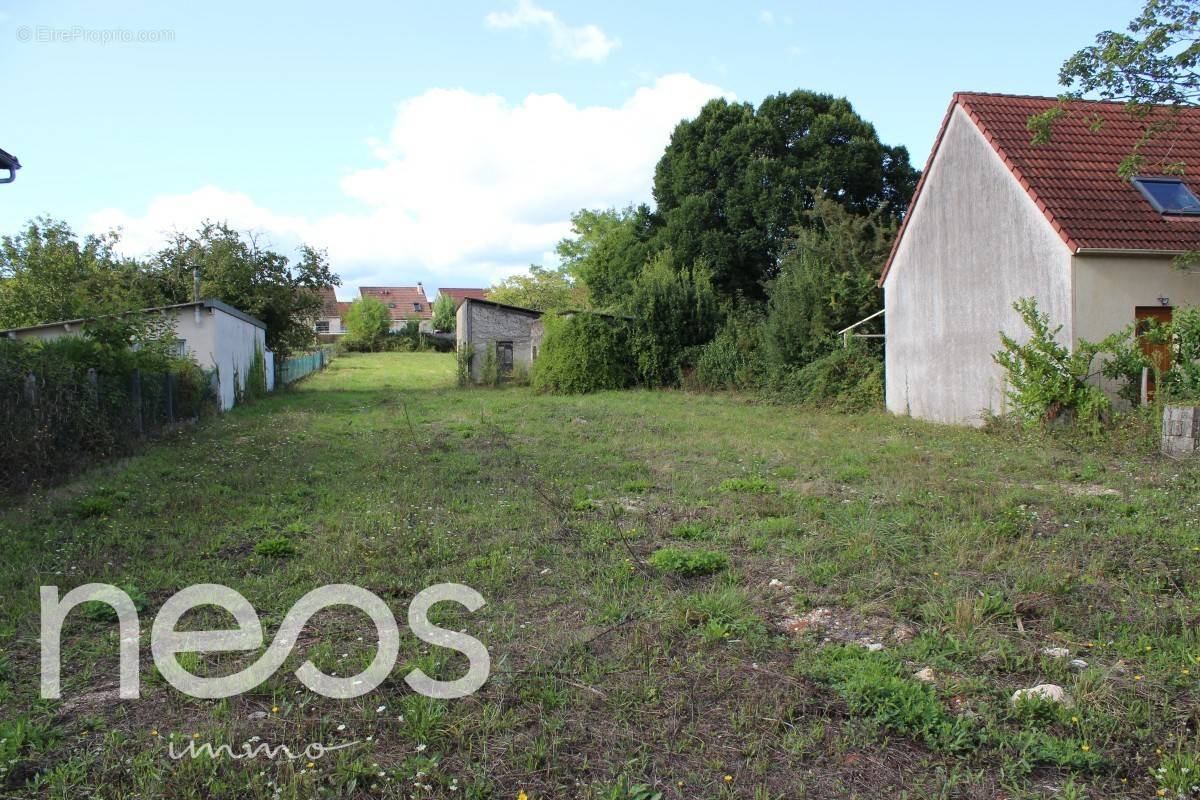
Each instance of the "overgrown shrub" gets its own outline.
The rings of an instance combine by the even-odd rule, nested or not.
[[[262,349],[256,346],[252,361],[247,373],[244,392],[246,399],[252,400],[267,396],[267,381],[265,359]]]
[[[1026,425],[1036,425],[1062,418],[1073,418],[1091,432],[1097,432],[1111,413],[1111,402],[1099,388],[1089,383],[1093,361],[1103,346],[1081,340],[1073,351],[1055,339],[1062,329],[1061,325],[1051,328],[1048,315],[1038,310],[1036,300],[1031,297],[1018,300],[1013,306],[1030,332],[1029,340],[1023,344],[1004,332],[999,333],[1004,348],[992,357],[1005,371],[1008,385],[1007,395],[1013,404],[1015,416]]]
[[[192,361],[167,355],[155,348],[134,351],[126,346],[113,347],[85,337],[64,337],[54,341],[0,340],[0,489],[20,489],[34,483],[50,483],[63,477],[79,465],[131,452],[141,435],[152,433],[171,422],[195,417],[215,409],[210,376]]]
[[[860,341],[853,341],[849,346],[836,349],[799,369],[781,376],[773,388],[783,398],[806,405],[832,408],[843,411],[856,412],[882,408],[884,401],[884,361],[876,350]]]
[[[461,388],[467,387],[471,381],[470,369],[472,360],[474,356],[474,347],[468,343],[464,343],[457,348],[456,355],[456,375],[457,385]]]
[[[534,364],[532,378],[534,387],[542,391],[572,394],[627,387],[632,381],[629,367],[631,359],[625,322],[586,312],[563,317],[552,315],[544,316],[545,332],[538,360]]]
[[[761,334],[761,317],[755,314],[729,317],[719,331],[714,339],[699,349],[694,358],[695,370],[692,377],[695,387],[707,389],[745,389],[755,387],[759,382],[757,372]]]
[[[496,343],[493,341],[489,341],[486,346],[481,367],[481,383],[485,385],[494,387],[499,385],[501,380],[500,367],[498,356]]]
[[[629,345],[640,381],[650,387],[674,386],[680,383],[687,356],[696,348],[709,342],[717,331],[721,316],[716,295],[707,268],[701,263],[682,269],[675,268],[669,252],[665,252],[647,264],[635,281],[626,306],[631,315]]]

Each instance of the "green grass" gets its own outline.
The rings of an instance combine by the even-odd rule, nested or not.
[[[750,402],[731,395],[636,391],[556,398],[521,388],[457,390],[449,354],[379,354],[341,357],[321,374],[55,488],[16,499],[0,512],[0,795],[20,797],[291,798],[528,797],[810,798],[1143,797],[1188,792],[1200,759],[1191,710],[1200,706],[1200,481],[1194,468],[1145,456],[1126,446],[1075,448],[1068,441],[933,426],[879,414],[843,416]],[[356,583],[384,598],[403,625],[409,600],[424,586],[445,581],[467,583],[488,601],[477,613],[437,607],[434,622],[481,638],[492,656],[492,676],[477,695],[449,702],[419,697],[402,680],[414,666],[444,680],[461,676],[465,658],[421,643],[404,628],[397,668],[378,690],[356,700],[334,701],[309,693],[292,673],[304,660],[343,676],[361,671],[375,654],[371,620],[345,606],[314,615],[286,666],[250,694],[202,701],[178,694],[155,671],[147,644],[152,616],[171,594],[194,583],[228,584],[254,604],[269,639],[300,595],[327,583]],[[68,589],[90,581],[128,587],[141,609],[142,700],[115,702],[118,636],[112,615],[82,608],[64,627],[63,701],[37,698],[39,585]],[[235,747],[255,736],[276,744],[360,742],[313,763],[171,760],[166,745],[193,737]],[[1060,683],[1076,700],[1073,709],[1007,702],[1015,688]],[[213,652],[179,659],[198,674],[229,674],[256,654]],[[652,554],[672,550],[685,560],[707,552],[725,567],[711,574],[683,577]],[[843,627],[789,633],[784,626],[823,608]],[[216,609],[197,609],[182,622],[197,629],[228,628],[232,619]],[[1089,663],[1079,671],[1040,652],[1061,645]],[[938,676],[932,685],[912,677],[926,665]]]

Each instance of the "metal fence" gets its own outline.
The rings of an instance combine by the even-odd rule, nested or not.
[[[38,372],[27,372],[14,364],[0,364],[0,490],[20,489],[34,483],[52,483],[84,464],[130,453],[136,442],[216,408],[215,376],[211,373],[144,373],[136,369],[130,374],[110,375],[47,361]]]
[[[311,352],[290,357],[282,361],[277,368],[276,381],[277,386],[290,384],[312,373],[323,369],[332,358],[332,348],[322,348]]]

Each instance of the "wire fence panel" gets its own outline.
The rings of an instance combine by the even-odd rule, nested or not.
[[[131,374],[98,374],[96,370],[47,362],[39,373],[0,363],[0,489],[21,489],[35,483],[51,484],[85,464],[131,453],[138,441],[161,432],[182,421],[194,419],[216,408],[212,374],[146,373],[134,369]]]

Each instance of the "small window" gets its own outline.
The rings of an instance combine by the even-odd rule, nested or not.
[[[316,324],[316,333],[328,333],[330,329],[330,322],[327,320],[319,320]]]
[[[422,304],[418,302],[414,302],[413,305],[415,311],[422,311]]]
[[[389,309],[394,309],[396,308],[396,304],[394,303],[389,303],[387,305]]]
[[[1167,215],[1200,215],[1200,202],[1180,178],[1168,177],[1136,177],[1131,181],[1158,212]]]

